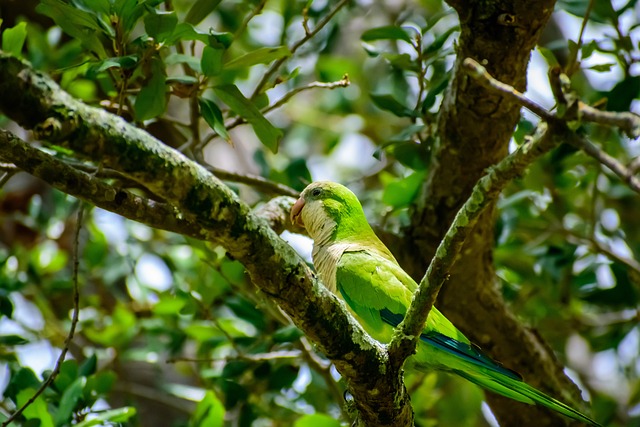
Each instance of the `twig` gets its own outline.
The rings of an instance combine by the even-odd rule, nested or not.
[[[422,38],[422,34],[418,32],[416,39],[415,45],[413,45],[415,51],[417,55],[417,61],[420,65],[420,71],[417,75],[418,83],[418,92],[416,102],[414,109],[416,111],[421,111],[422,99],[424,93],[425,87],[425,81],[427,70],[424,61],[424,56],[422,46],[423,39]],[[412,121],[414,124],[417,120],[417,117],[412,117]]]
[[[292,57],[298,49],[317,34],[336,14],[339,10],[347,4],[350,0],[340,0],[334,7],[325,17],[318,22],[314,29],[309,31],[305,30],[305,36],[289,48]],[[261,91],[266,84],[288,58],[289,57],[282,57],[273,63],[269,69],[265,73],[262,78],[256,86],[250,98],[253,99],[260,94]]]
[[[235,40],[242,34],[248,25],[251,20],[257,15],[262,12],[267,0],[260,0],[256,5],[245,18],[241,24],[236,30],[233,36]]]
[[[640,262],[634,259],[616,254],[609,245],[594,238],[581,236],[569,230],[562,228],[563,232],[572,243],[580,244],[592,248],[595,252],[603,254],[610,259],[619,263],[636,272],[636,273],[640,278]]]
[[[640,194],[640,180],[634,175],[632,171],[617,160],[586,139],[573,133],[568,137],[568,142],[583,151],[587,154],[595,159],[608,168],[624,182],[634,191]]]
[[[601,111],[582,102],[579,102],[579,110],[580,118],[584,121],[597,123],[621,129],[628,137],[634,139],[640,137],[640,116],[631,112],[619,112]]]
[[[295,197],[299,197],[299,192],[283,184],[271,181],[259,175],[236,173],[217,168],[209,165],[203,165],[206,169],[222,180],[246,184],[268,194],[275,194]]]
[[[467,57],[462,64],[468,74],[479,82],[482,86],[493,89],[502,94],[507,96],[519,104],[523,106],[546,121],[552,120],[556,117],[546,109],[528,98],[512,86],[499,81],[489,74],[484,66],[480,65],[477,61]]]
[[[337,81],[331,82],[313,82],[306,85],[294,89],[287,93],[281,98],[273,104],[265,108],[262,112],[264,114],[280,107],[286,103],[290,99],[294,96],[301,92],[311,89],[318,88],[327,89],[331,90],[342,87],[347,87],[351,84],[348,75],[345,74],[342,79]]]
[[[74,239],[73,262],[73,275],[72,279],[73,285],[73,313],[69,332],[64,342],[64,346],[56,362],[54,369],[48,377],[37,390],[32,397],[2,423],[2,427],[8,426],[14,420],[24,412],[44,391],[54,380],[60,372],[61,366],[64,361],[75,332],[78,321],[79,311],[79,292],[78,281],[79,259],[79,236],[83,220],[84,206],[81,201],[77,212],[76,229]]]
[[[168,358],[165,363],[190,362],[201,363],[210,362],[236,360],[241,360],[255,362],[259,362],[284,359],[299,359],[302,354],[300,351],[274,351],[269,353],[251,354],[239,353],[233,356],[221,358],[200,358],[178,357]]]
[[[333,82],[313,82],[301,87],[295,88],[289,92],[273,104],[266,107],[261,110],[261,114],[265,114],[284,105],[289,99],[301,92],[311,89],[317,88],[330,89],[330,90],[341,87],[348,87],[350,84],[349,76],[345,74],[341,80]],[[246,118],[238,117],[231,122],[225,125],[226,129],[230,130],[242,124],[246,123]],[[219,135],[212,133],[209,137],[204,140],[203,144],[207,143]]]
[[[573,75],[578,65],[578,54],[582,46],[583,42],[583,37],[586,26],[594,4],[594,0],[590,0],[589,2],[583,18],[580,31],[575,50],[572,54],[569,60],[565,69],[566,74]]]

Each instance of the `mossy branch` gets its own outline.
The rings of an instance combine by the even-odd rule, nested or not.
[[[29,64],[0,52],[0,111],[27,129],[34,129],[35,135],[68,149],[79,159],[87,159],[118,172],[149,190],[163,203],[153,202],[113,188],[86,173],[77,170],[32,147],[7,132],[0,133],[0,159],[40,175],[61,189],[119,214],[163,228],[179,232],[223,246],[232,257],[243,263],[255,285],[275,301],[333,363],[346,380],[359,413],[358,424],[371,426],[411,425],[413,420],[412,410],[400,374],[385,372],[386,354],[383,347],[367,335],[333,294],[321,285],[303,260],[259,217],[224,184],[203,167],[162,143],[144,131],[103,110],[88,106],[72,98],[47,76],[32,69]],[[74,179],[78,179],[79,185],[73,185]],[[161,214],[167,215],[163,224]]]
[[[489,169],[474,187],[471,195],[458,212],[448,231],[440,243],[424,277],[421,281],[404,321],[400,324],[394,337],[389,346],[390,359],[400,364],[415,351],[415,346],[440,289],[448,278],[449,273],[459,254],[467,237],[486,208],[495,201],[503,189],[514,179],[522,175],[530,164],[557,145],[560,140],[558,135],[564,134],[561,124],[557,124],[554,129],[549,129],[546,123],[541,123],[538,128],[535,135],[517,150]]]

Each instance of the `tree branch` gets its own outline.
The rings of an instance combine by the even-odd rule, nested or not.
[[[277,194],[285,196],[298,197],[299,192],[286,185],[271,181],[259,175],[236,173],[227,171],[216,167],[205,165],[204,167],[220,179],[228,181],[242,183],[250,186],[268,194]]]
[[[74,99],[60,89],[48,76],[34,71],[24,62],[0,53],[0,110],[26,128],[36,128],[37,134],[73,151],[77,156],[87,158],[119,172],[144,186],[178,210],[183,219],[201,227],[200,237],[223,246],[232,257],[243,263],[255,285],[274,300],[293,321],[335,365],[346,381],[360,415],[359,425],[375,426],[408,425],[413,419],[411,406],[399,371],[386,370],[386,350],[366,334],[335,296],[319,283],[304,261],[226,186],[203,167],[163,144],[144,131],[103,110],[88,106]],[[16,163],[20,155],[1,144],[3,161]],[[85,195],[90,202],[103,204],[109,201],[100,190]],[[24,147],[24,143],[5,133],[5,140],[14,142],[14,146]],[[31,155],[36,153],[25,150],[24,161],[28,164]],[[113,203],[110,209],[117,213],[124,210]],[[46,165],[40,158],[35,164]]]
[[[526,97],[512,86],[499,81],[489,74],[485,68],[472,58],[465,58],[462,64],[468,74],[475,79],[483,86],[512,99],[517,103],[525,107],[544,120],[551,120],[554,116],[550,113],[543,107]]]
[[[608,168],[632,189],[635,193],[640,193],[640,179],[637,178],[632,170],[628,168],[616,159],[608,154],[585,138],[584,138],[572,133],[568,139],[567,142],[581,150]]]
[[[482,177],[473,188],[471,195],[456,215],[454,220],[438,247],[425,275],[421,281],[404,320],[398,328],[389,346],[390,359],[400,364],[413,353],[428,316],[441,287],[448,278],[450,270],[457,259],[468,235],[474,228],[480,216],[488,206],[496,200],[502,190],[514,179],[522,175],[530,164],[559,143],[558,134],[564,134],[566,130],[561,123],[556,124],[554,129],[549,130],[546,123],[541,123],[535,135],[516,151],[488,170],[487,174]]]
[[[618,128],[624,132],[628,137],[634,139],[640,137],[640,116],[631,112],[618,112],[602,111],[592,107],[580,101],[579,104],[579,116],[584,121],[591,122]]]

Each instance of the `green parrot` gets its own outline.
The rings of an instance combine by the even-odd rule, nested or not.
[[[392,254],[376,235],[368,223],[359,200],[347,187],[336,183],[323,181],[309,184],[291,209],[291,221],[304,227],[314,242],[312,254],[315,268],[322,281],[330,290],[344,299],[350,311],[372,337],[382,343],[387,343],[391,340],[394,329],[403,319],[417,288],[416,282],[401,268]],[[441,370],[456,374],[490,391],[524,403],[542,405],[566,416],[593,426],[600,426],[595,421],[563,403],[526,384],[520,375],[504,367],[483,353],[475,346],[439,311],[434,306],[430,313],[416,350],[409,363],[419,370]]]

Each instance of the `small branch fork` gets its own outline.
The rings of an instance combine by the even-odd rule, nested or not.
[[[587,140],[571,131],[567,124],[568,117],[560,118],[526,97],[514,88],[493,78],[477,61],[468,58],[463,61],[463,66],[468,73],[482,85],[499,93],[533,112],[543,120],[539,125],[535,134],[517,150],[489,169],[486,175],[480,179],[473,189],[472,194],[459,211],[439,246],[420,284],[403,322],[399,325],[393,338],[388,347],[390,363],[396,368],[401,367],[405,359],[415,352],[418,339],[437,296],[461,250],[466,238],[473,229],[483,211],[494,201],[509,182],[523,174],[531,163],[561,143],[566,142],[578,147],[609,168],[635,191],[640,193],[640,183],[631,170]],[[630,113],[617,113],[601,112],[579,102],[578,113],[582,120],[617,127],[635,139],[640,136],[640,117]]]

